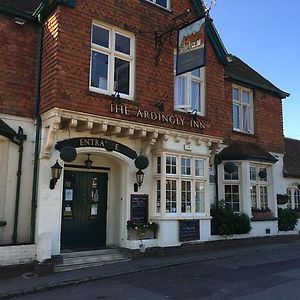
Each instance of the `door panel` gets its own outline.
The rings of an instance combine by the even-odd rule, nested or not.
[[[62,225],[61,242],[62,248],[87,248],[92,247],[105,246],[106,238],[106,226],[107,204],[107,181],[108,175],[105,173],[79,172],[73,171],[65,171],[64,178],[63,200],[62,211]]]

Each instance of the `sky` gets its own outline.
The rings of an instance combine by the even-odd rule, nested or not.
[[[287,1],[279,0],[217,0],[216,5],[212,7],[210,13],[219,34],[228,52],[237,56],[280,89],[291,94],[289,97],[283,100],[284,135],[291,138],[300,139],[300,16],[300,0],[291,0]],[[211,2],[207,0],[206,3]]]

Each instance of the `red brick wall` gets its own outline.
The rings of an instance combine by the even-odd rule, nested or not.
[[[241,140],[259,144],[268,150],[281,153],[284,153],[283,127],[282,118],[282,104],[280,99],[276,97],[258,90],[255,90],[253,95],[254,99],[254,134],[247,134],[231,131],[233,130],[227,130],[225,141],[236,140]],[[226,100],[227,104],[230,108],[230,114],[232,114],[232,84],[229,80],[225,85],[226,91]],[[231,119],[231,127],[232,129],[232,117]]]
[[[172,1],[173,14],[167,12],[141,0],[123,0],[90,1],[78,0],[75,9],[60,6],[45,25],[45,38],[43,62],[42,100],[41,109],[44,112],[54,107],[62,108],[115,118],[136,121],[136,117],[114,114],[109,109],[113,97],[89,91],[90,48],[91,26],[93,20],[105,22],[136,34],[135,101],[124,101],[124,105],[128,106],[131,110],[139,109],[158,112],[154,105],[159,100],[165,100],[165,114],[180,116],[190,119],[189,114],[175,112],[173,108],[173,50],[176,45],[176,38],[175,33],[173,43],[168,42],[164,45],[158,66],[156,66],[154,58],[155,46],[154,31],[162,31],[171,23],[171,19],[191,7],[191,1],[185,0]],[[232,133],[232,116],[231,83],[224,83],[224,67],[218,60],[212,44],[208,42],[206,74],[206,113],[204,118],[198,118],[206,124],[206,130],[201,130],[185,126],[173,125],[145,119],[141,119],[137,121],[161,126],[232,139],[248,140],[264,144],[268,150],[281,151],[283,146],[282,136],[281,105],[280,100],[267,96],[271,99],[262,99],[263,95],[259,92],[256,93],[256,120],[257,128],[254,136]],[[263,125],[267,123],[270,119],[268,126]]]
[[[0,112],[19,116],[32,117],[33,112],[35,76],[36,60],[36,48],[37,32],[35,26],[26,23],[22,26],[14,24],[11,17],[0,15]]]

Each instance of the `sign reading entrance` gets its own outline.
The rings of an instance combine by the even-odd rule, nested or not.
[[[148,223],[148,195],[144,194],[132,194],[131,197],[131,221],[138,224],[143,224]]]
[[[179,241],[184,241],[199,240],[200,238],[199,224],[199,220],[180,220],[179,223]]]
[[[96,138],[84,137],[82,138],[74,138],[58,142],[55,147],[56,150],[60,150],[66,146],[70,146],[76,148],[83,147],[104,148],[109,151],[116,151],[132,159],[134,159],[137,157],[137,153],[132,149],[122,144],[115,141],[113,141],[101,138]]]

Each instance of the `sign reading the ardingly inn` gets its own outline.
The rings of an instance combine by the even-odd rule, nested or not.
[[[151,111],[143,110],[140,109],[136,110],[132,110],[128,107],[123,105],[115,104],[111,104],[110,107],[110,112],[113,113],[131,116],[133,115],[137,117],[137,118],[146,119],[154,121],[159,121],[159,122],[171,124],[181,126],[189,126],[193,128],[205,129],[205,124],[201,121],[197,120],[193,118],[188,118],[188,119],[182,116],[180,116],[168,115]]]

